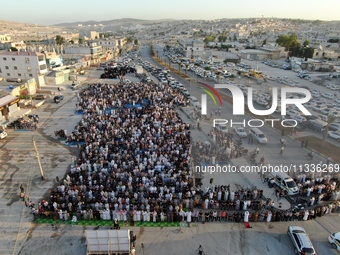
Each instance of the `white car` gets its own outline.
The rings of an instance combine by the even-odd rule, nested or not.
[[[323,93],[322,96],[326,98],[333,99],[334,99],[334,94],[330,93]]]
[[[312,108],[314,111],[320,112],[325,109],[327,109],[327,106],[325,105],[318,105]]]
[[[333,248],[338,250],[339,252],[340,250],[340,232],[336,232],[338,233],[332,233],[328,238],[329,243],[331,244]]]
[[[294,247],[295,254],[305,254],[312,255],[316,254],[313,246],[308,235],[304,229],[304,228],[297,226],[289,226],[288,229],[287,233],[291,239],[292,243],[293,243]]]
[[[235,133],[241,138],[247,137],[247,133],[243,127],[239,126],[235,126],[234,129]]]
[[[0,131],[0,139],[5,139],[3,138],[7,137],[7,133],[5,131],[1,130]]]
[[[189,99],[190,103],[195,107],[197,108],[201,108],[201,105],[196,97],[192,96],[190,96]]]
[[[338,141],[340,141],[340,131],[328,131],[328,135],[332,138]]]
[[[255,101],[260,105],[265,106],[269,105],[268,104],[268,102],[263,99],[259,98]]]

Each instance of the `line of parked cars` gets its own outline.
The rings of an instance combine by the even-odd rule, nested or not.
[[[167,85],[173,88],[173,89],[177,89],[181,94],[190,101],[190,96],[191,96],[187,88],[173,77],[171,76],[170,71],[169,69],[162,69],[155,66],[150,63],[150,62],[140,59],[139,61],[142,66],[156,78],[158,79],[160,83]],[[149,77],[144,78],[147,82],[151,82],[151,78]]]

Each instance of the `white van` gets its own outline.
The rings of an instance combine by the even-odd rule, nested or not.
[[[308,120],[303,116],[299,115],[290,115],[290,118],[297,121],[299,124],[304,123]]]
[[[294,180],[287,174],[283,172],[278,172],[280,173],[273,173],[271,177],[273,177],[268,181],[271,183],[272,183],[278,187],[285,192],[286,195],[297,195],[299,192],[299,190]]]
[[[189,99],[190,103],[196,108],[201,109],[201,105],[196,97],[192,96],[190,96]]]
[[[249,130],[249,134],[253,137],[253,139],[259,143],[260,143],[264,144],[267,143],[267,138],[265,134],[257,128],[252,128]]]
[[[227,133],[228,131],[227,124],[215,124],[215,126],[216,130],[220,131],[224,133]]]

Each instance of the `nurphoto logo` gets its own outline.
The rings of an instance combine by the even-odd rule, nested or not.
[[[309,116],[312,115],[303,105],[303,104],[308,102],[311,98],[311,94],[309,90],[303,88],[299,88],[283,87],[281,90],[281,101],[280,105],[281,111],[281,115],[284,116],[286,115],[287,105],[294,105],[301,111],[303,115]],[[225,84],[215,84],[213,88],[205,84],[202,84],[209,87],[209,91],[205,90],[213,100],[216,106],[216,101],[212,95],[211,91],[216,95],[222,105],[220,96],[216,89],[227,89],[231,92],[233,100],[233,115],[245,115],[245,109],[244,111],[245,101],[245,96],[242,90],[235,85]],[[270,108],[260,110],[255,108],[253,102],[253,88],[248,87],[247,92],[247,102],[248,110],[253,114],[259,116],[267,116],[275,112],[278,107],[279,98],[278,97],[278,87],[272,87],[271,104]],[[283,120],[275,119],[265,119],[265,121],[258,119],[252,119],[248,121],[248,126],[253,127],[259,127],[263,126],[264,122],[271,122],[273,127],[274,121],[281,121],[282,126],[289,127],[293,127],[297,125],[297,121],[293,119],[289,119],[281,118]],[[243,124],[245,127],[245,119],[241,122],[236,122],[231,119],[230,121],[222,119],[217,119],[213,121],[214,125],[217,124],[225,124],[230,122],[231,126],[234,124]],[[201,113],[203,115],[207,115],[207,95],[202,93],[201,98],[202,104]],[[301,95],[305,95],[305,97],[299,98],[289,98],[288,94],[292,93]],[[259,122],[259,125],[251,125],[255,122]]]

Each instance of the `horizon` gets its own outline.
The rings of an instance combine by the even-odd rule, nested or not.
[[[53,13],[60,13],[52,16],[48,8],[44,8],[45,12],[40,12],[37,16],[37,6],[41,6],[41,1],[36,0],[24,1],[17,0],[19,5],[15,10],[15,18],[12,12],[1,13],[1,19],[14,22],[44,25],[50,26],[65,23],[80,23],[90,21],[106,21],[119,19],[158,20],[207,20],[261,18],[292,19],[330,21],[339,21],[339,17],[337,12],[340,8],[340,2],[335,2],[331,0],[325,0],[321,6],[319,0],[286,0],[284,4],[266,0],[259,0],[255,2],[251,0],[244,0],[241,2],[228,3],[222,0],[214,0],[212,4],[202,0],[186,0],[184,3],[179,0],[173,0],[172,2],[147,0],[141,1],[135,0],[131,0],[127,2],[119,2],[107,0],[102,0],[94,5],[92,1],[86,0],[76,0],[70,1],[64,0],[60,0],[58,5],[52,5]],[[9,10],[13,8],[13,2],[6,2],[2,3],[2,10]],[[307,11],[301,13],[307,7]]]
[[[30,22],[23,22],[16,20],[10,20],[0,19],[0,21],[19,23],[26,24],[45,26],[51,26],[49,27],[57,26],[61,24],[67,24],[78,23],[80,24],[88,22],[107,22],[113,20],[120,20],[129,19],[133,20],[150,21],[203,21],[213,21],[225,19],[227,20],[246,19],[270,19],[287,20],[291,20],[312,21],[316,21],[316,20],[323,22],[340,22],[340,18],[337,20],[325,20],[315,19],[317,20],[312,19],[291,18],[279,17],[246,17],[242,18],[238,17],[232,18],[227,18],[205,19],[179,19],[171,18],[153,19],[149,19],[135,18],[128,17],[124,18],[116,18],[105,20],[97,20],[93,19],[78,21],[63,22],[51,24],[34,23]]]

